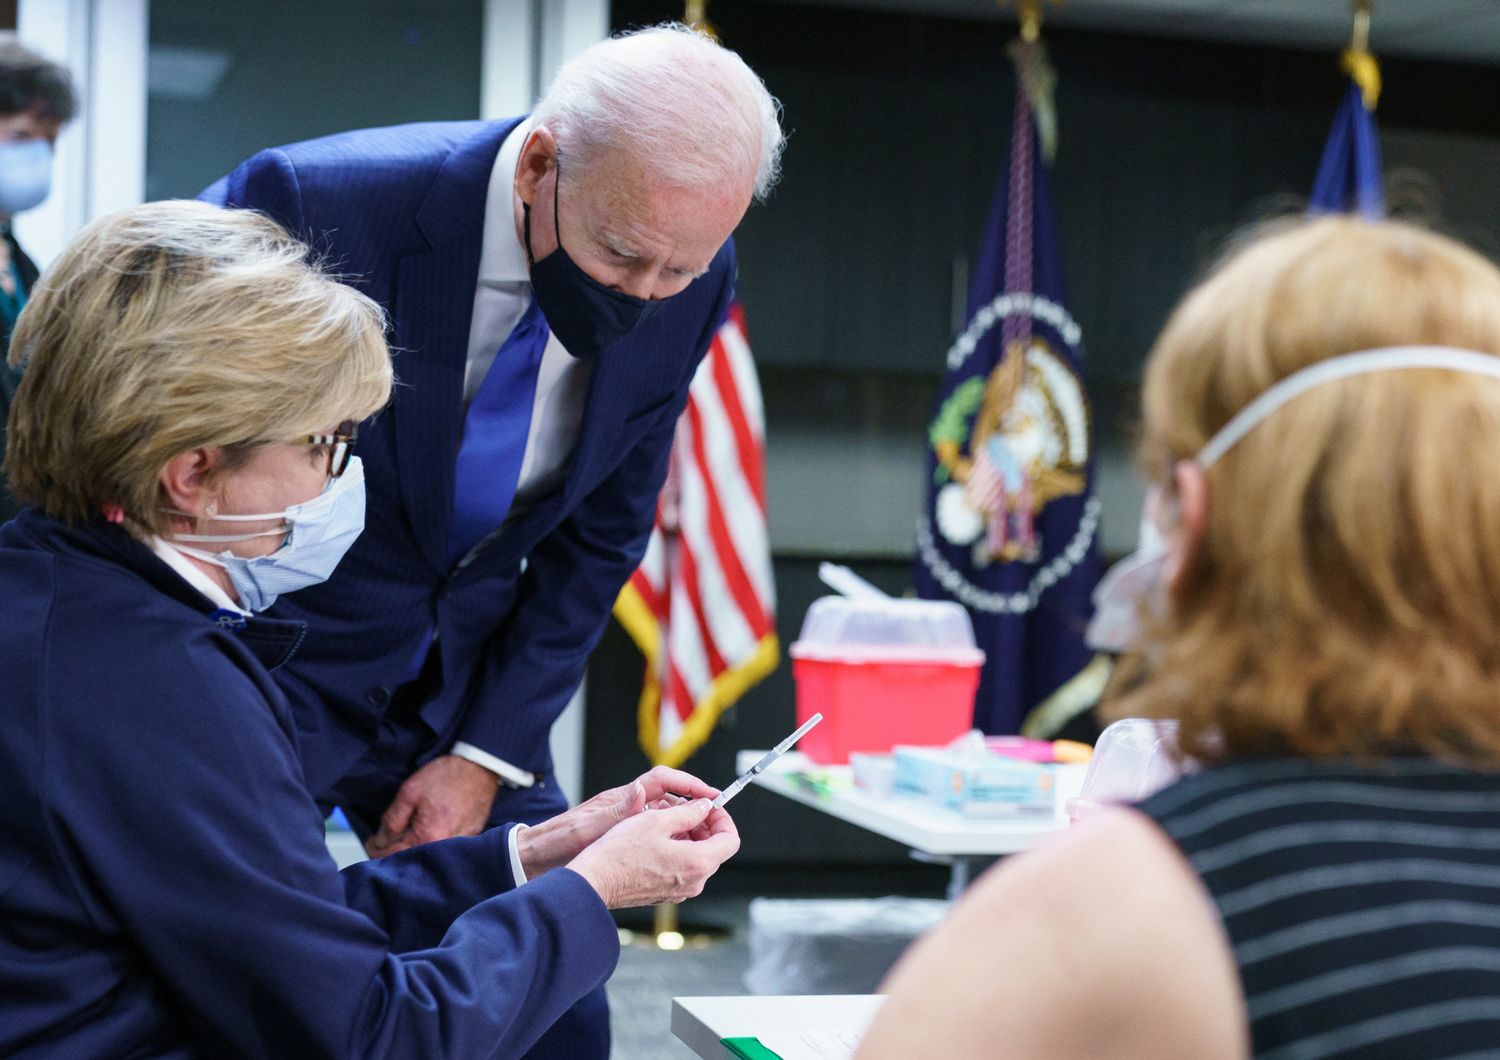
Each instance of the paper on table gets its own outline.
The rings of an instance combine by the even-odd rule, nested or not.
[[[760,1043],[783,1060],[847,1060],[857,1047],[863,1034],[857,1031],[784,1031],[762,1032],[759,1036]]]

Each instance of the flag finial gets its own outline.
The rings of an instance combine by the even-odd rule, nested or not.
[[[707,0],[686,0],[683,21],[687,26],[717,42],[719,41],[719,35],[716,29],[706,16]]]
[[[1369,48],[1370,29],[1372,16],[1373,0],[1353,0],[1353,22],[1349,44],[1341,57],[1340,67],[1359,87],[1367,110],[1374,111],[1377,106],[1382,86],[1379,64]]]
[[[1029,44],[1039,40],[1043,16],[1043,0],[1014,0],[1022,40]],[[1002,8],[1009,6],[1012,0],[996,0]]]
[[[1020,0],[1018,14],[1021,30],[1022,39],[1028,43],[1037,41],[1040,36],[1040,30],[1043,19],[1042,0]]]
[[[1358,53],[1368,52],[1369,36],[1373,5],[1373,0],[1352,0],[1353,14],[1353,23],[1348,51]]]

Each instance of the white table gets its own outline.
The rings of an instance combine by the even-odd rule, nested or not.
[[[882,995],[806,995],[798,996],[679,997],[673,999],[671,1028],[674,1035],[704,1060],[721,1060],[735,1055],[721,1044],[721,1039],[731,1037],[758,1037],[773,1030],[862,1032],[874,1017],[883,999]]]
[[[952,868],[949,893],[953,898],[967,886],[973,861],[1022,852],[1069,824],[1061,806],[1081,788],[1086,765],[1058,767],[1058,808],[1051,816],[975,820],[902,796],[878,797],[850,786],[830,791],[819,791],[798,779],[798,773],[809,772],[847,780],[850,767],[818,765],[797,752],[790,752],[757,777],[755,783],[772,792],[895,841],[909,848],[919,860],[946,862]],[[741,750],[737,757],[737,771],[742,772],[752,767],[765,752]]]

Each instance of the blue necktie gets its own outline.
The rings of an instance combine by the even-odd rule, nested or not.
[[[550,331],[534,298],[498,351],[466,414],[463,439],[456,460],[453,513],[448,542],[449,563],[456,562],[501,525],[514,499],[526,446],[539,368]]]

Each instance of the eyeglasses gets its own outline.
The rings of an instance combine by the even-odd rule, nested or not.
[[[334,479],[340,477],[349,465],[357,438],[357,422],[350,420],[339,423],[334,434],[313,434],[296,439],[290,444],[321,446],[327,448],[327,477]]]

